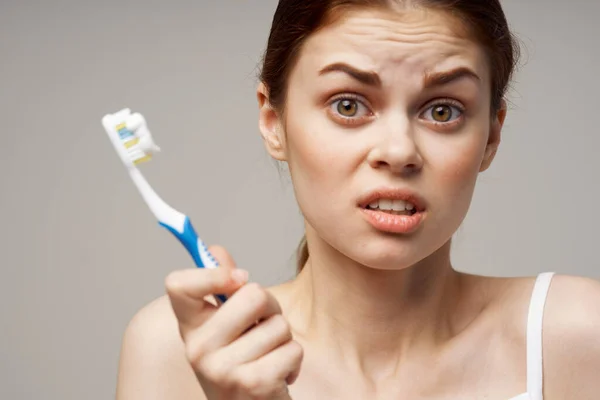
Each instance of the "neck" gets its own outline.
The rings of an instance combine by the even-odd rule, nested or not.
[[[306,330],[300,334],[317,345],[337,352],[345,364],[349,362],[363,374],[386,376],[394,373],[401,359],[412,355],[430,353],[433,348],[452,336],[456,328],[451,320],[458,303],[460,280],[460,274],[453,270],[450,263],[450,242],[443,247],[426,259],[411,267],[400,270],[378,270],[353,263],[338,253],[319,248],[311,249],[311,256],[295,282],[296,304],[301,304],[300,314]]]

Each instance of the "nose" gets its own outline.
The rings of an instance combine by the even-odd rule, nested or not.
[[[415,139],[414,131],[409,121],[405,119],[395,119],[395,121],[391,121],[383,127],[379,127],[382,131],[377,141],[368,154],[367,160],[370,166],[377,169],[387,169],[394,174],[409,175],[421,170],[423,166],[423,159]]]

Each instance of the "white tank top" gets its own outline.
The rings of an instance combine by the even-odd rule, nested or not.
[[[538,274],[532,293],[529,308],[527,323],[527,392],[512,398],[509,400],[543,400],[542,335],[544,308],[551,281],[555,273],[549,272]]]

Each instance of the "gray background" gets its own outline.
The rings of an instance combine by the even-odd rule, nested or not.
[[[103,115],[126,106],[143,113],[164,153],[143,168],[149,180],[168,202],[189,214],[206,242],[224,244],[254,279],[268,286],[293,276],[293,252],[301,233],[301,221],[288,180],[264,152],[257,128],[256,69],[264,49],[276,0],[228,1],[32,1],[2,0],[0,7],[0,219],[2,223],[0,285],[0,399],[113,399],[120,340],[127,322],[140,307],[163,293],[164,278],[172,269],[192,266],[187,254],[170,234],[158,227],[127,176],[99,123]],[[491,170],[482,175],[469,217],[455,238],[454,261],[460,270],[493,275],[531,275],[548,270],[600,278],[596,255],[600,213],[597,174],[600,166],[598,125],[600,2],[592,1],[507,0],[504,6],[514,29],[525,45],[523,63],[510,94],[511,108],[499,154]]]

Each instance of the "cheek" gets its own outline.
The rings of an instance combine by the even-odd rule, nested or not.
[[[485,149],[487,137],[485,131],[479,130],[478,132],[468,133],[461,137],[453,138],[444,147],[435,147],[435,154],[430,154],[430,158],[436,181],[435,187],[442,189],[438,194],[444,202],[460,202],[467,206],[470,201],[479,172],[481,165]]]
[[[340,190],[343,181],[344,165],[348,163],[348,156],[340,144],[340,139],[335,137],[335,133],[330,132],[320,116],[307,110],[296,110],[296,112],[288,114],[286,125],[288,160],[289,169],[296,193],[297,199],[302,209],[314,203],[325,207],[324,202],[333,203],[335,198],[334,194]]]
[[[354,200],[357,194],[353,191],[357,179],[365,146],[363,141],[357,139],[356,135],[352,136],[348,131],[335,126],[323,112],[313,109],[288,115],[286,125],[288,136],[288,163],[296,200],[305,220],[322,235],[328,236],[332,241],[334,237],[340,238],[344,234],[341,221],[347,221],[347,213],[355,207]]]
[[[356,141],[343,129],[336,128],[326,115],[326,111],[315,106],[299,106],[289,112],[286,121],[288,164],[295,184],[306,185],[319,188],[318,196],[328,197],[330,192],[337,190],[354,170],[359,156]],[[309,104],[308,98],[297,103]]]

